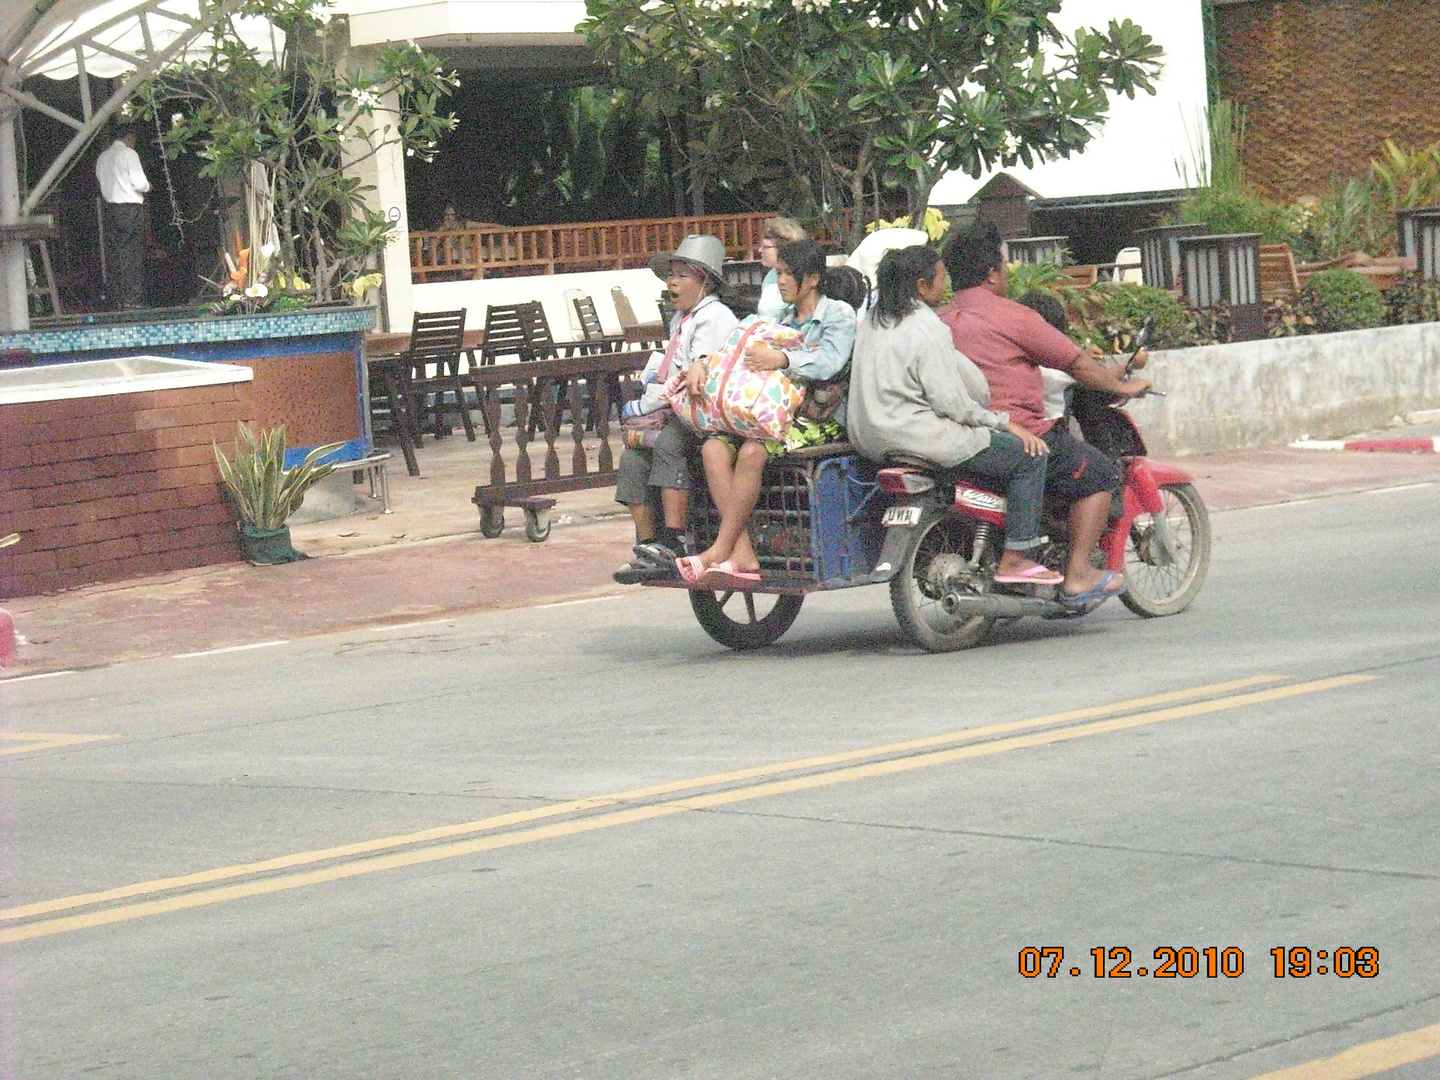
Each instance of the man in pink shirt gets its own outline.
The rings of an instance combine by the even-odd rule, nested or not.
[[[1061,603],[1077,606],[1124,592],[1123,576],[1093,567],[1091,557],[1107,525],[1112,496],[1121,490],[1122,478],[1117,462],[1074,437],[1065,425],[1046,419],[1040,365],[1064,371],[1082,384],[1126,398],[1140,396],[1151,384],[1140,378],[1120,379],[1111,369],[1098,362],[1099,350],[1085,351],[1047,323],[1036,311],[1006,298],[1006,267],[994,226],[974,228],[953,234],[942,255],[956,294],[939,316],[949,326],[955,347],[978,366],[990,384],[990,410],[1008,413],[1012,421],[1044,440],[1048,448],[1046,493],[1069,504],[1070,554],[1061,591]]]

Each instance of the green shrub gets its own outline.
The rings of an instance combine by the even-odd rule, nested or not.
[[[1151,286],[1123,283],[1102,283],[1089,290],[1086,297],[1084,322],[1072,330],[1072,336],[1082,344],[1095,344],[1108,352],[1127,351],[1133,338],[1148,317],[1155,318],[1155,326],[1149,341],[1150,348],[1162,349],[1214,344],[1225,339],[1224,314],[1220,312],[1205,313],[1189,310],[1169,291]]]
[[[1298,308],[1305,315],[1313,318],[1317,332],[1324,333],[1371,328],[1385,325],[1387,312],[1384,297],[1376,285],[1366,277],[1344,268],[1336,268],[1317,273],[1310,278],[1299,299]]]
[[[1295,239],[1300,226],[1295,211],[1290,207],[1272,202],[1250,189],[1228,190],[1201,188],[1190,194],[1166,220],[1169,224],[1194,223],[1203,224],[1209,234],[1260,233],[1262,243],[1291,244]]]
[[[1425,322],[1440,321],[1440,282],[1426,281],[1415,273],[1410,273],[1385,293],[1388,310],[1388,322],[1392,325],[1401,325]]]

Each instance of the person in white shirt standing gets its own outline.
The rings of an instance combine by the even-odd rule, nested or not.
[[[139,308],[145,306],[144,265],[146,243],[144,209],[144,195],[152,190],[134,146],[136,137],[134,128],[125,128],[96,161],[96,173],[104,206],[104,242],[112,305],[127,309]]]

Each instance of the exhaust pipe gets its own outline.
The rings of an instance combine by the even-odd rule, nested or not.
[[[1020,617],[1029,615],[1038,616],[1048,615],[1062,607],[1055,601],[1041,598],[1004,595],[962,593],[951,591],[941,599],[941,607],[949,616]]]

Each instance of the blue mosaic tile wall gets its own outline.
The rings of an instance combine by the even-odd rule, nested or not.
[[[231,316],[111,326],[97,325],[0,333],[0,349],[22,349],[44,356],[102,351],[162,348],[169,345],[254,340],[369,331],[374,326],[375,310],[367,307],[266,315]]]

